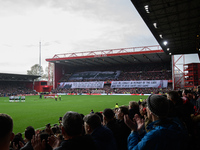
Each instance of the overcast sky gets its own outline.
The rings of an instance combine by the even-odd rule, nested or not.
[[[39,64],[39,42],[42,41],[42,64],[44,71],[48,63],[44,60],[47,58],[51,58],[56,54],[97,50],[143,46],[158,45],[157,42],[134,7],[130,0],[100,0],[102,1],[94,0],[0,0],[0,18],[1,22],[0,29],[0,48],[1,52],[0,59],[0,73],[9,73],[26,74],[34,64]],[[192,55],[187,59],[192,58],[192,61],[199,62],[197,55]]]

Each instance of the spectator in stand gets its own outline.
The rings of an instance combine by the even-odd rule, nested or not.
[[[76,112],[69,111],[63,116],[62,121],[63,125],[61,129],[62,130],[62,134],[64,138],[64,141],[61,142],[61,145],[59,145],[59,139],[54,136],[52,136],[48,139],[49,141],[49,145],[55,150],[77,150],[84,149],[91,150],[95,150],[96,148],[95,144],[91,136],[89,135],[82,135],[83,124],[83,120],[80,114]],[[34,150],[40,150],[45,148],[45,140],[44,140],[41,142],[39,135],[35,135],[37,136],[32,139],[32,145],[33,143]]]
[[[35,131],[33,127],[32,126],[28,126],[25,130],[25,135],[24,135],[26,139],[26,144],[19,150],[33,150],[32,143],[31,145],[31,140],[35,134]]]
[[[139,108],[139,104],[138,103],[134,101],[130,101],[129,104],[129,115],[130,119],[133,119],[135,115],[135,114],[139,114],[140,116]]]
[[[198,97],[196,93],[194,92],[192,92],[191,95],[191,100],[190,101],[195,107],[196,109],[197,103],[197,99]]]
[[[60,144],[62,145],[55,150],[62,150],[66,149],[71,150],[78,150],[83,149],[92,150],[96,149],[95,144],[94,146],[94,141],[93,141],[91,136],[87,135],[82,136],[83,122],[81,115],[75,112],[67,112],[63,117],[62,121],[63,125],[62,129],[62,133],[64,137],[64,141]]]
[[[186,125],[188,132],[191,138],[192,135],[194,135],[194,131],[193,124],[191,116],[192,113],[191,112],[192,108],[193,110],[192,104],[189,103],[191,102],[186,99],[187,100],[184,100],[180,97],[178,92],[176,91],[170,91],[169,93],[168,91],[167,98],[174,103],[172,104],[174,105],[170,105],[171,107],[169,116],[172,117],[177,117]],[[186,92],[188,92],[187,90]]]
[[[103,123],[103,116],[102,112],[95,112],[94,114],[98,115],[100,118],[102,125]]]
[[[112,131],[115,138],[117,144],[118,150],[120,150],[120,147],[123,147],[121,146],[121,142],[120,131],[119,133],[120,129],[119,126],[116,121],[115,116],[115,114],[112,109],[106,108],[108,109],[104,109],[103,114],[103,124],[107,127]]]
[[[14,137],[13,141],[11,142],[10,147],[11,148],[14,150],[20,150],[20,148],[24,146],[24,142],[22,136],[22,134],[21,133],[17,133]]]
[[[0,114],[0,146],[1,150],[9,150],[10,143],[13,139],[14,138],[13,127],[13,121],[11,117],[9,115],[5,114]]]
[[[45,132],[41,132],[43,133],[40,133],[40,136],[39,134],[41,141],[44,141],[45,150],[52,150],[52,148],[48,143],[49,134]]]
[[[126,123],[132,131],[128,138],[128,150],[142,149],[155,150],[162,150],[166,149],[167,150],[187,149],[187,140],[188,135],[186,130],[183,126],[178,120],[172,119],[167,118],[167,117],[169,110],[169,102],[166,97],[165,97],[161,95],[150,95],[147,100],[147,114],[148,118],[153,122],[149,124],[148,128],[151,129],[148,133],[139,135],[140,133],[144,133],[145,132],[140,132],[144,124],[144,123],[139,116],[135,116],[134,121],[132,121],[127,114],[124,118]]]
[[[197,99],[197,109],[200,110],[200,95]],[[199,92],[200,92],[200,91],[199,90]]]
[[[187,109],[183,103],[183,101],[179,95],[177,91],[171,91],[167,93],[167,99],[168,99],[174,104],[169,105],[171,106],[170,111],[171,109],[170,113],[172,114],[168,114],[168,116],[173,117],[178,117],[181,121],[185,122],[188,127],[190,123],[191,125],[191,118],[190,116],[191,114]]]
[[[127,139],[131,131],[127,125],[125,124],[124,120],[124,116],[129,114],[128,108],[124,106],[120,106],[117,112],[117,118],[118,118],[117,122],[119,126],[120,130],[119,131],[121,139],[122,147],[119,149],[123,150],[127,150]]]
[[[152,121],[148,119],[147,114],[147,102],[145,98],[142,103],[139,105],[140,111],[140,116],[142,120],[143,118],[144,122],[144,128],[146,131],[147,132],[151,131],[147,129],[147,127]]]
[[[46,126],[45,131],[49,136],[53,135],[53,131],[52,131],[50,123],[49,122]]]
[[[95,114],[89,114],[85,116],[83,120],[84,120],[84,125],[86,134],[90,134],[92,137],[96,145],[98,150],[117,150],[116,142],[112,132],[111,130],[103,126],[102,127],[101,121],[99,116]]]
[[[147,117],[146,106],[147,108],[146,104],[147,105],[146,99],[139,105],[139,109],[141,117],[144,118],[146,115]]]
[[[188,113],[193,114],[195,113],[194,106],[191,102],[192,97],[191,92],[191,90],[186,90],[184,89],[182,93],[183,98],[182,96],[183,102],[183,103],[187,109]]]

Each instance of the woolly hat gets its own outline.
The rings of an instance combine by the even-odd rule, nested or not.
[[[166,97],[165,97],[161,95],[157,95],[153,94],[149,96],[147,100],[147,105],[150,111],[154,114],[159,117],[163,117],[167,116],[167,115],[169,111],[169,102]]]

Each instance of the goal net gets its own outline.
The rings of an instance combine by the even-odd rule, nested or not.
[[[93,90],[90,92],[95,93],[105,94],[105,90]]]

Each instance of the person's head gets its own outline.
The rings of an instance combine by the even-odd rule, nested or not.
[[[94,113],[93,108],[90,113]]]
[[[133,109],[137,111],[135,112],[139,112],[139,104],[138,103],[134,101],[130,101],[129,104],[129,109]]]
[[[182,92],[182,96],[187,96],[188,98],[191,92],[190,90],[184,89]]]
[[[124,119],[124,115],[130,114],[129,113],[128,108],[125,106],[120,106],[117,113],[117,117],[119,120],[123,120]]]
[[[115,114],[112,109],[106,108],[108,109],[104,109],[103,114],[103,121],[106,125],[107,123],[108,122],[114,119],[115,115]]]
[[[70,138],[77,137],[75,136],[80,136],[82,132],[83,126],[83,122],[82,118],[80,114],[76,112],[69,111],[63,116],[62,121],[63,124],[62,129],[62,133],[65,138],[65,139]]]
[[[12,132],[13,130],[13,121],[11,117],[9,115],[5,114],[0,114],[0,146],[2,150],[7,150],[9,149],[10,141],[12,141],[14,137],[14,133]]]
[[[52,150],[51,146],[48,144],[48,140],[49,134],[45,132],[44,132],[40,134],[41,143],[44,139],[45,141],[45,150]]]
[[[167,94],[167,99],[171,100],[174,104],[176,104],[180,102],[181,100],[181,99],[177,91],[169,91]]]
[[[140,105],[139,107],[141,116],[142,116],[146,115],[147,111],[146,113],[147,102],[145,101],[143,101]]]
[[[95,112],[94,114],[98,115],[100,118],[102,123],[103,121],[103,116],[101,112]]]
[[[169,111],[169,102],[165,96],[153,94],[149,96],[147,100],[147,115],[149,119],[149,120],[154,121],[156,120],[165,118],[168,115]]]
[[[11,143],[10,146],[11,147],[13,148],[13,143],[16,147],[18,144],[18,149],[22,148],[21,147],[19,143],[22,142],[23,143],[24,142],[22,136],[22,134],[21,133],[17,133],[14,137],[14,138]]]
[[[32,138],[34,134],[35,136],[35,131],[33,127],[32,126],[28,126],[25,130],[25,136],[28,141],[30,141]]]
[[[76,112],[69,111],[63,116],[62,121],[63,124],[62,129],[62,133],[64,136],[65,137],[73,137],[80,136],[82,132],[83,126],[83,120],[80,114]]]
[[[190,93],[192,94],[192,99],[197,100],[198,98],[197,93],[195,92]]]
[[[95,114],[89,114],[85,116],[83,120],[84,120],[84,125],[86,134],[91,134],[93,131],[95,129],[100,126],[101,126],[101,120],[99,116]]]
[[[50,129],[51,128],[51,124],[49,122],[47,125],[46,123],[46,128]]]

